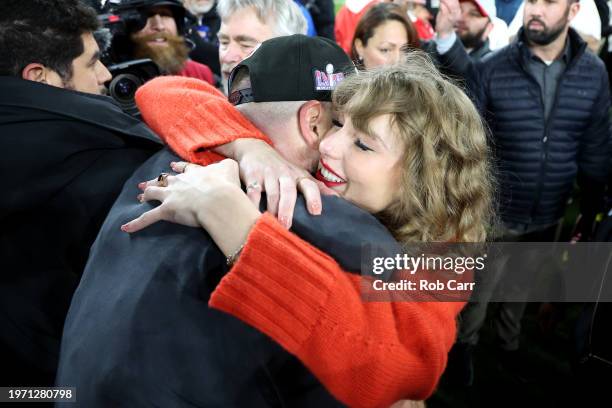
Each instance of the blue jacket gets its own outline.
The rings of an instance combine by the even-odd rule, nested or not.
[[[582,213],[594,212],[601,204],[604,183],[609,169],[610,157],[610,124],[609,117],[610,99],[607,73],[603,62],[586,49],[586,44],[573,29],[569,29],[569,38],[572,57],[558,84],[555,102],[548,121],[544,121],[544,109],[539,85],[525,68],[529,52],[521,30],[517,41],[487,56],[479,63],[472,63],[458,40],[446,54],[439,57],[445,68],[463,77],[470,93],[490,128],[498,175],[499,208],[502,221],[539,225],[555,223],[562,215],[577,175],[583,194]]]

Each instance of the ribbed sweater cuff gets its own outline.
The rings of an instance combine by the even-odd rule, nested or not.
[[[222,280],[212,295],[209,305],[237,317],[255,327],[263,328],[264,332],[275,340],[289,351],[296,353],[312,333],[316,325],[335,283],[333,274],[325,273],[328,263],[333,263],[332,259],[326,256],[320,259],[321,264],[309,269],[300,260],[308,256],[304,250],[308,248],[300,239],[281,226],[274,217],[267,213],[260,218],[251,231],[238,261],[231,270]]]
[[[241,138],[256,138],[271,144],[269,139],[251,123],[214,88],[204,82],[188,78],[174,77],[158,77],[139,88],[136,94],[136,100],[146,122],[176,153],[184,159],[201,164],[208,164],[219,160],[224,157],[208,150]]]

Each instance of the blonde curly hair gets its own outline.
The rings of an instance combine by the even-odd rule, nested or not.
[[[333,99],[336,109],[349,116],[355,128],[363,133],[370,133],[368,125],[376,116],[390,114],[390,126],[404,145],[404,153],[400,163],[402,167],[399,199],[377,215],[400,242],[484,242],[492,219],[493,182],[485,129],[481,118],[473,104],[461,89],[443,76],[424,52],[416,50],[408,53],[405,60],[399,64],[356,73],[345,79],[334,92]]]

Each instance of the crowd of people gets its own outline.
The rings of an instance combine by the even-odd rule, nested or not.
[[[609,222],[612,151],[609,72],[606,67],[610,16],[607,3],[597,0],[440,0],[438,5],[422,0],[348,0],[337,10],[333,0],[5,0],[0,3],[0,144],[7,152],[3,167],[9,187],[2,209],[0,297],[0,386],[75,387],[77,407],[197,406],[418,407],[436,391],[443,373],[456,387],[471,387],[478,373],[473,359],[489,306],[489,301],[363,301],[362,252],[369,244],[397,248],[417,243],[558,242],[570,196],[578,195],[580,215],[569,240],[588,242]],[[516,370],[526,301],[497,304],[492,317],[499,351],[492,357]],[[161,74],[141,85],[134,95],[139,115],[130,114],[105,93],[117,67],[150,60]],[[503,273],[487,280],[494,288]]]

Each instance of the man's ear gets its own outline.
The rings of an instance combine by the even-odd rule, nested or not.
[[[482,40],[484,41],[485,40],[489,37],[489,35],[492,31],[494,27],[493,23],[491,22],[490,21],[487,25],[483,34]]]
[[[300,108],[298,112],[298,117],[300,132],[306,144],[313,149],[318,149],[319,142],[324,135],[325,129],[321,125],[321,120],[325,114],[323,105],[320,101],[312,100],[304,103]]]
[[[569,5],[570,9],[568,16],[568,21],[571,22],[575,17],[578,13],[580,9],[580,3],[579,1],[575,1]],[[572,0],[568,0],[566,1],[570,1]]]
[[[22,71],[22,76],[21,74],[22,79],[43,83],[47,83],[47,68],[43,65],[39,63],[29,63]]]

